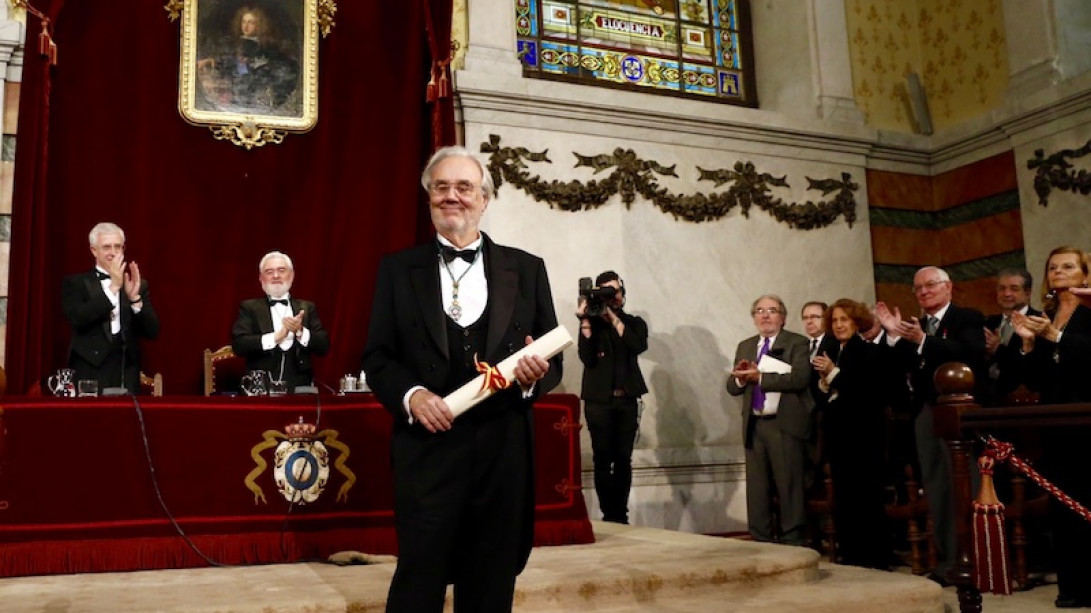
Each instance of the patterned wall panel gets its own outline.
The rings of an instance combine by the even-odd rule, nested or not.
[[[1016,181],[1014,155],[1009,152],[932,177],[871,170],[867,174],[877,299],[899,306],[904,312],[914,314],[919,310],[910,288],[914,272],[923,265],[938,265],[947,270],[955,284],[955,301],[989,313],[996,312],[994,282],[995,271],[1005,267],[1025,267],[1022,221]]]
[[[1008,84],[1008,63],[1001,0],[974,0],[955,2],[948,0],[845,0],[853,81],[857,105],[866,114],[868,123],[876,128],[914,133],[915,125],[905,84],[907,73],[914,72],[920,76],[927,95],[934,130],[939,130],[980,115],[999,105]]]

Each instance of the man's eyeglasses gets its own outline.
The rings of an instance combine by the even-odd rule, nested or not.
[[[429,185],[429,191],[432,196],[444,196],[453,188],[458,196],[463,197],[469,197],[479,187],[468,181],[460,181],[455,183],[440,182],[436,182]]]
[[[931,290],[940,285],[947,282],[942,280],[933,280],[920,285],[916,285],[912,286],[913,293],[919,293],[926,289]]]
[[[766,314],[775,315],[780,313],[779,308],[768,308],[760,307],[755,309],[753,314],[762,315]]]

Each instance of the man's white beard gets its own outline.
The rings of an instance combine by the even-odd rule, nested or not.
[[[274,299],[282,299],[289,293],[291,286],[291,282],[285,282],[275,283],[272,282],[268,283],[263,283],[262,286],[263,291],[269,296]]]

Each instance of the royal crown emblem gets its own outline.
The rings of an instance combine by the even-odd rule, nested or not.
[[[263,441],[251,448],[251,456],[256,466],[244,479],[245,486],[253,492],[255,504],[267,502],[263,491],[256,481],[269,465],[261,453],[275,446],[273,457],[273,476],[276,487],[289,502],[300,504],[312,503],[320,497],[328,484],[330,476],[330,449],[340,452],[333,463],[335,469],[346,479],[338,491],[337,502],[347,502],[347,494],[355,482],[355,474],[344,464],[350,454],[349,447],[336,439],[340,434],[335,430],[326,429],[316,433],[316,425],[305,422],[301,416],[297,423],[287,424],[283,432],[268,430],[263,433]]]

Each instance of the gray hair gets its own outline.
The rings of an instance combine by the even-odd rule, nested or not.
[[[285,253],[278,251],[271,251],[264,255],[259,262],[259,273],[263,272],[266,263],[269,259],[276,258],[281,258],[285,260],[288,269],[294,272],[294,266],[290,257]]]
[[[774,294],[765,294],[754,300],[751,307],[750,314],[753,316],[757,308],[758,303],[766,299],[770,299],[778,302],[780,314],[786,316],[787,310],[785,303],[780,297]]]
[[[491,174],[481,159],[468,149],[461,146],[447,146],[437,150],[432,156],[426,165],[421,176],[421,186],[428,191],[431,181],[431,176],[434,169],[440,162],[452,157],[462,157],[472,160],[478,167],[482,176],[482,183],[481,187],[486,201],[495,193],[495,189]]]
[[[951,280],[949,274],[943,269],[939,267],[935,266],[926,266],[919,269],[914,275],[919,274],[926,271],[936,271],[938,275],[940,281],[945,282],[950,282]]]
[[[109,222],[100,222],[91,229],[88,236],[90,246],[94,247],[98,245],[98,239],[101,235],[112,234],[119,234],[123,245],[126,241],[124,231],[116,224]]]

